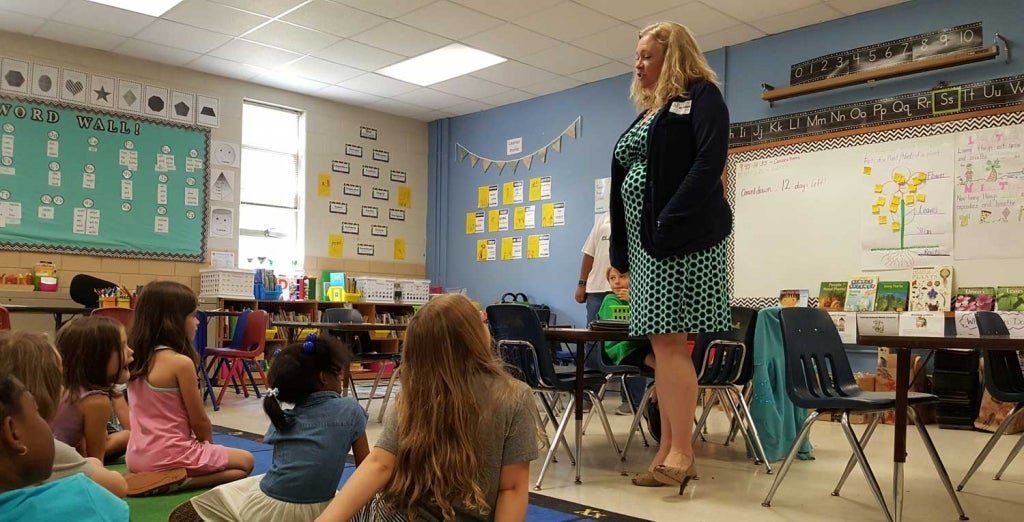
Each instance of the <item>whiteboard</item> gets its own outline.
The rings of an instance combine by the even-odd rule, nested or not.
[[[728,164],[729,194],[736,215],[733,247],[734,297],[775,297],[782,288],[809,288],[813,295],[822,281],[839,281],[860,273],[877,272],[882,280],[908,280],[912,265],[953,264],[956,286],[1024,285],[1024,147],[1024,134],[1017,129],[1024,119],[1024,111],[998,114],[746,150],[730,154]]]

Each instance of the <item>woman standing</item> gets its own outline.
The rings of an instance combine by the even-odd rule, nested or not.
[[[649,337],[657,361],[656,376],[661,415],[661,445],[647,472],[632,479],[639,486],[675,485],[682,491],[696,473],[691,439],[697,396],[696,372],[687,349],[687,333],[724,331],[730,329],[730,302],[727,259],[727,238],[732,228],[732,213],[725,198],[721,177],[727,157],[729,116],[723,97],[716,84],[716,75],[708,65],[689,30],[680,24],[662,21],[640,31],[631,97],[642,112],[616,143],[612,165],[610,265],[630,276],[630,334]]]

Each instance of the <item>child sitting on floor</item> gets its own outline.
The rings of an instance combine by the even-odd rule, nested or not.
[[[293,344],[277,353],[268,373],[269,389],[263,401],[263,407],[271,422],[264,441],[273,446],[273,461],[268,473],[223,485],[195,497],[176,508],[171,518],[177,522],[204,520],[210,522],[314,520],[324,510],[334,496],[344,469],[350,447],[358,467],[369,452],[366,433],[367,413],[352,397],[341,397],[342,385],[352,357],[348,349],[331,337],[309,334],[304,343]],[[282,403],[294,404],[294,408],[282,409]]]

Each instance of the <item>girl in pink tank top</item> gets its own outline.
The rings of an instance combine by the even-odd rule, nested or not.
[[[138,472],[185,468],[189,477],[180,488],[204,488],[240,479],[249,475],[254,464],[252,453],[213,444],[212,425],[203,407],[196,374],[197,355],[192,343],[198,324],[196,295],[186,286],[172,281],[156,281],[146,285],[138,295],[130,342],[135,351],[135,358],[131,365],[128,392],[132,434],[127,447],[126,463],[130,472]]]

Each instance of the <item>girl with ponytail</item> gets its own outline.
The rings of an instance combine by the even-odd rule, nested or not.
[[[246,521],[314,520],[334,497],[351,448],[357,466],[369,452],[366,430],[367,414],[353,398],[341,396],[344,377],[353,357],[348,349],[335,339],[310,333],[303,342],[290,345],[275,355],[268,374],[269,389],[263,401],[263,408],[271,422],[264,441],[274,447],[272,465],[267,473],[219,486],[180,505],[172,514],[172,520]]]

